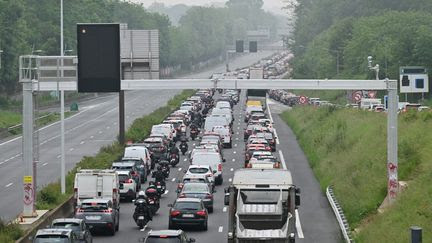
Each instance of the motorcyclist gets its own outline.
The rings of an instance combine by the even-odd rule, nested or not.
[[[179,152],[180,152],[177,146],[173,145],[175,146],[172,146],[170,150],[170,154],[176,154],[178,158],[179,156]]]
[[[180,149],[181,149],[183,155],[185,154],[188,149],[187,139],[183,137],[182,137],[180,145]]]
[[[140,191],[136,200],[135,201],[135,207],[136,205],[135,211],[133,215],[134,220],[136,221],[139,215],[144,215],[144,217],[146,217],[150,220],[152,220],[152,214],[149,207],[148,203],[148,199],[144,191]]]

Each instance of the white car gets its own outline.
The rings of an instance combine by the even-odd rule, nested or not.
[[[124,171],[121,170],[117,171],[119,177],[120,185],[120,197],[128,200],[132,200],[136,199],[136,183],[131,174],[130,171]]]
[[[191,159],[191,164],[194,165],[207,165],[216,170],[215,177],[215,184],[217,185],[221,185],[223,181],[223,173],[222,164],[223,160],[221,154],[216,152],[209,152],[205,151],[207,152],[200,152],[194,153],[194,154]]]
[[[232,135],[229,128],[225,126],[214,126],[212,131],[216,133],[221,137],[223,145],[228,148],[232,148]]]
[[[185,173],[185,176],[196,175],[204,175],[208,178],[210,182],[214,183],[215,179],[215,174],[217,171],[212,169],[212,167],[208,165],[190,165],[188,169]]]
[[[161,134],[165,135],[168,139],[168,140],[173,141],[176,136],[175,130],[172,124],[161,124],[157,125],[153,125],[152,127],[151,134]]]
[[[125,150],[123,158],[138,158],[144,161],[148,171],[154,167],[154,164],[152,164],[151,155],[150,150],[149,152],[148,148],[143,145],[139,145],[133,144],[125,148]]]

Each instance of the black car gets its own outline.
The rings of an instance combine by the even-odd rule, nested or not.
[[[188,238],[184,231],[180,230],[163,230],[153,231],[154,230],[150,231],[145,239],[144,243],[192,243],[196,240],[192,238]]]
[[[171,207],[169,217],[169,229],[175,229],[181,226],[201,226],[202,229],[206,231],[208,227],[208,213],[201,199],[195,198],[178,198],[173,205],[167,205]]]

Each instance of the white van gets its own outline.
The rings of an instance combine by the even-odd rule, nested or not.
[[[204,128],[205,132],[211,132],[215,126],[228,126],[230,125],[227,118],[224,116],[214,115],[216,116],[211,116],[207,117],[205,121]]]
[[[176,137],[176,132],[173,125],[171,124],[159,124],[157,125],[153,125],[152,127],[151,134],[162,134],[166,136],[170,141],[174,141],[174,140]]]
[[[76,173],[74,183],[74,192],[75,206],[80,206],[82,201],[86,199],[101,198],[106,198],[112,200],[113,203],[118,209],[119,205],[120,196],[119,187],[120,187],[118,174],[115,170],[99,170],[95,169],[93,170],[87,169],[85,170],[80,170]]]
[[[372,109],[370,108],[374,105],[381,105],[382,103],[381,104],[381,99],[374,99],[366,98],[362,98],[360,104],[360,108],[363,109]]]
[[[152,168],[154,168],[154,164],[151,159],[151,155],[149,150],[143,145],[139,145],[133,144],[125,148],[124,156],[124,159],[131,158],[139,158],[144,161],[144,162],[147,167],[147,171],[148,171]]]

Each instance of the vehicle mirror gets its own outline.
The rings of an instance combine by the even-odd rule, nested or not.
[[[188,170],[184,170],[183,173],[186,173],[187,171]]]
[[[195,239],[194,238],[190,238],[189,241],[191,243],[195,242]]]
[[[226,159],[224,157],[223,162],[226,162]]]
[[[135,203],[136,200],[135,201],[133,198],[132,203]]]
[[[170,207],[173,207],[173,204],[169,204],[166,206]]]

